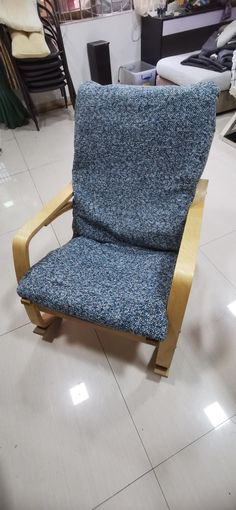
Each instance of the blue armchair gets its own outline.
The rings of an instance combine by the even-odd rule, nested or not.
[[[82,85],[78,91],[75,124],[75,149],[72,184],[15,234],[13,249],[16,273],[19,284],[17,290],[32,322],[44,331],[55,317],[68,316],[101,327],[107,327],[120,330],[129,336],[157,346],[155,373],[167,376],[180,331],[194,272],[207,181],[199,180],[207,159],[215,127],[215,113],[218,90],[212,82],[189,87],[134,87],[113,85],[103,86],[90,82]],[[73,238],[64,246],[51,252],[31,268],[29,262],[29,241],[39,230],[71,207],[73,208]]]

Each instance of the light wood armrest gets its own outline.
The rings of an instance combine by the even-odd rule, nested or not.
[[[167,308],[168,322],[168,332],[164,341],[159,342],[154,371],[157,375],[168,377],[169,370],[176,347],[184,316],[192,283],[197,257],[204,203],[208,182],[207,180],[200,180],[197,187],[195,197],[189,209],[182,238],[180,247],[177,258],[172,284],[169,296]]]
[[[71,183],[54,198],[31,219],[23,227],[18,230],[13,240],[13,254],[16,276],[18,282],[28,270],[30,269],[29,249],[29,244],[31,240],[35,235],[43,226],[47,226],[49,224],[56,218],[63,213],[72,208],[72,203],[71,199],[73,195],[72,187]]]
[[[169,297],[167,310],[170,328],[177,334],[180,330],[192,283],[195,268],[199,242],[204,204],[208,184],[208,180],[201,179],[198,184],[196,191],[195,197],[189,209],[175,268],[171,289]]]

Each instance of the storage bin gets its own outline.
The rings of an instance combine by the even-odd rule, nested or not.
[[[156,70],[155,66],[148,63],[142,61],[138,61],[121,67],[120,70],[120,83],[128,85],[155,85]]]

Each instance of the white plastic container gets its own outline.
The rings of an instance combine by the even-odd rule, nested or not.
[[[155,85],[156,70],[155,66],[148,63],[141,61],[139,61],[120,67],[120,83],[128,85]]]

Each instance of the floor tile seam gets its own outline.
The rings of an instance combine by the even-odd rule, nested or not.
[[[44,208],[47,206],[44,203],[39,191],[36,184],[30,171],[29,170],[30,177],[33,183],[35,189],[40,200],[42,208]],[[52,222],[51,222],[46,226],[51,227],[52,230],[57,242],[58,242],[58,249],[61,245],[53,227]],[[42,230],[41,228],[40,230]],[[37,215],[37,212],[36,213]]]
[[[153,468],[152,463],[146,449],[137,427],[130,410],[125,398],[118,381],[115,373],[108,357],[98,333],[95,328],[95,332],[98,339],[100,345],[107,360],[107,362],[110,368],[117,385],[118,388],[127,410],[129,415],[137,434],[141,444],[144,450],[149,463],[150,463],[150,467]]]
[[[3,239],[3,237],[12,233],[14,233],[16,234],[19,229],[20,229],[22,225],[18,226],[18,227],[0,234],[0,242],[2,237]],[[51,225],[53,224],[50,224],[46,226],[49,227],[51,226],[52,229],[58,243],[58,247],[62,246],[57,237],[56,231],[55,233],[53,226]],[[12,242],[14,238],[14,236],[13,235]],[[12,262],[13,264],[13,259]]]
[[[53,222],[50,224],[54,234],[58,243],[58,248],[61,248],[63,245],[60,241],[55,230],[54,225],[53,227]]]
[[[29,171],[30,178],[32,182],[38,196],[41,204],[41,207],[44,208],[45,206],[45,205],[42,198],[41,197],[40,193],[32,176],[30,170]],[[38,211],[37,210],[35,214],[37,214]]]
[[[40,211],[40,209],[45,207],[39,192],[35,184],[31,175],[30,176],[30,177],[33,182],[34,188],[35,188],[41,204],[39,210],[34,213],[31,215],[32,217]],[[22,224],[15,228],[7,231],[5,232],[0,233],[0,241],[2,237],[11,233],[17,233],[17,232],[22,226]],[[52,224],[52,222],[46,226],[50,227],[53,231],[54,236],[55,235],[56,240],[58,243],[58,247],[60,247],[62,246],[59,240]],[[30,175],[30,171],[28,170],[25,171],[20,173],[24,173],[28,172]]]
[[[154,470],[155,469],[151,468],[150,469],[146,471],[141,475],[133,480],[129,483],[104,500],[94,507],[93,506],[92,510],[96,510],[104,504],[125,490],[136,482],[144,477],[150,473],[153,472],[155,476]]]
[[[160,481],[159,480],[156,472],[155,469],[153,469],[154,475],[156,479],[161,492],[167,506],[168,510],[172,510],[170,508],[169,502],[168,504],[167,495],[166,497],[165,492],[162,486]]]
[[[38,189],[33,177],[30,170],[29,169],[29,173],[32,181],[39,197],[41,202],[42,208],[46,207],[46,205],[43,200]],[[47,226],[50,226],[56,239],[58,243],[58,247],[61,247],[61,244],[59,240],[55,230],[53,226],[53,221]],[[44,165],[47,166],[48,163]],[[37,168],[41,168],[41,165],[40,167]],[[47,202],[49,202],[48,200]]]
[[[29,171],[29,168],[24,154],[23,150],[22,150],[17,138],[15,136],[15,140],[20,153],[22,157],[28,171]]]
[[[25,170],[21,170],[17,172],[11,173],[8,172],[9,176],[8,178],[7,176],[5,183],[8,184],[6,183],[10,182],[11,178],[22,174],[25,173],[29,173],[29,172],[28,168],[23,169]],[[2,184],[4,184],[3,182]]]
[[[186,449],[190,447],[199,441],[203,438],[211,434],[215,431],[220,427],[224,425],[235,417],[236,417],[236,413],[235,412],[216,427],[212,427],[207,431],[203,434],[196,438],[192,441],[165,459],[153,467],[154,470],[158,469],[161,466],[179,454]]]
[[[228,236],[236,232],[236,228],[234,228],[234,229],[222,235],[210,240],[211,241],[204,242],[204,243],[199,245],[200,249],[205,247],[206,246],[210,245],[210,244],[222,239],[223,239]]]
[[[218,273],[222,276],[233,289],[236,290],[236,285],[233,284],[226,276],[215,264],[209,257],[208,255],[207,255],[201,250],[202,255],[206,257],[207,259]]]
[[[10,138],[6,138],[5,140],[3,133],[4,129],[0,127],[0,139],[2,143],[3,146],[4,142],[6,142],[14,140],[15,138],[13,131],[12,129],[12,136]],[[6,128],[9,129],[11,128]],[[2,134],[1,132],[2,129]]]
[[[52,164],[61,162],[64,159],[62,158],[55,158],[57,159],[52,159],[47,162],[43,163],[39,165],[34,166],[29,168],[29,172],[31,172],[39,169]]]
[[[19,226],[15,228],[5,232],[2,232],[0,235],[0,241],[2,236],[3,237],[7,235],[15,232],[15,233],[19,230],[21,226]]]
[[[11,329],[3,333],[0,333],[0,338],[13,332],[30,324],[32,323],[29,321],[21,325],[16,327],[16,328]]]
[[[96,334],[98,338],[100,344],[107,359],[109,365],[113,374],[120,392],[123,399],[135,428],[146,454],[149,461],[154,470],[177,455],[182,451],[189,447],[200,440],[200,439],[216,430],[215,426],[211,428],[208,431],[194,439],[194,440],[183,447],[159,463],[157,465],[153,466],[144,444],[138,430],[130,410],[122,392],[120,386],[110,362],[104,348],[97,331],[96,330]],[[235,411],[233,414],[220,424],[221,425],[225,424],[226,423],[234,417],[236,416]]]

